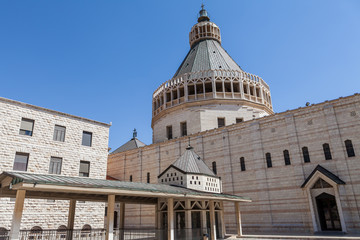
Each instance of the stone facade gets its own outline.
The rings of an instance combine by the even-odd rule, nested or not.
[[[108,150],[108,143],[109,129],[110,125],[27,104],[3,98],[0,98],[0,171],[13,171],[14,161],[16,153],[29,153],[27,172],[49,174],[49,166],[51,157],[62,158],[61,175],[70,176],[79,176],[80,161],[85,161],[90,162],[90,168],[89,177],[93,178],[106,179],[106,165]],[[68,215],[69,201],[57,200],[54,202],[46,200],[36,200],[26,199],[24,207],[24,214],[22,220],[21,229],[30,229],[35,226],[39,226],[43,229],[56,229],[62,225],[67,226],[67,219]],[[78,202],[76,207],[75,228],[82,228],[83,225],[87,224],[94,228],[103,228],[105,203]],[[7,198],[0,198],[0,226],[10,230],[11,222],[14,204],[14,200]],[[33,132],[32,136],[19,134],[21,123],[23,118],[34,120]],[[55,124],[66,128],[64,141],[54,141],[54,132]],[[92,139],[91,146],[82,146],[82,139],[83,131],[92,132]]]
[[[128,182],[131,174],[134,181],[145,182],[150,172],[150,183],[156,183],[158,175],[162,172],[175,160],[179,158],[187,146],[189,137],[196,152],[211,169],[212,162],[217,162],[217,173],[221,178],[223,185],[223,192],[243,196],[250,197],[253,202],[241,204],[243,228],[244,232],[273,231],[295,231],[310,232],[319,230],[319,223],[315,216],[311,197],[308,193],[314,194],[314,190],[309,191],[300,187],[318,165],[322,166],[345,182],[347,184],[334,186],[334,191],[338,193],[339,206],[344,220],[342,231],[353,232],[360,232],[360,136],[360,94],[355,95],[276,114],[216,129],[200,132],[189,136],[153,144],[140,148],[109,155],[108,160],[108,175]],[[153,207],[133,205],[126,208],[126,226],[134,226],[138,224],[152,226],[154,222]],[[226,227],[228,231],[235,228],[234,206],[225,204]],[[351,140],[356,155],[349,158],[345,145],[345,140]],[[325,161],[323,143],[328,143],[333,158]],[[303,147],[308,147],[310,162],[304,162]],[[289,150],[290,164],[286,165],[284,158],[284,150]],[[268,167],[266,157],[267,152],[271,154],[271,161],[272,167]],[[243,156],[245,161],[245,171],[241,171],[240,160]]]

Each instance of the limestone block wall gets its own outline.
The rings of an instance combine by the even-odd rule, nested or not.
[[[225,118],[225,126],[235,124],[237,118],[242,119],[246,121],[269,115],[266,111],[250,106],[235,104],[229,104],[218,102],[219,103],[197,105],[193,106],[179,108],[172,110],[169,109],[167,114],[162,117],[155,122],[153,122],[153,142],[155,143],[167,140],[167,132],[166,130],[167,126],[172,126],[172,132],[173,138],[177,138],[181,137],[181,128],[180,126],[182,122],[187,122],[187,134],[189,135],[216,128],[218,128],[218,118]]]
[[[86,161],[90,162],[90,170],[89,177],[101,179],[105,179],[106,175],[107,162],[109,129],[110,125],[78,117],[31,105],[3,98],[0,99],[0,172],[13,170],[14,161],[16,152],[28,153],[29,155],[27,171],[33,173],[49,174],[49,165],[51,157],[58,157],[62,159],[61,175],[70,176],[79,176],[80,161]],[[44,229],[56,229],[61,225],[67,225],[67,220],[69,201],[57,200],[54,202],[46,200],[34,200],[26,199],[25,203],[21,229],[30,229],[35,226],[39,226]],[[102,228],[105,204],[101,203],[82,202],[78,202],[76,210],[75,227],[80,229],[83,225],[88,224],[94,228]],[[14,204],[14,200],[7,198],[0,198],[0,227],[10,228]],[[19,132],[22,118],[26,118],[34,120],[33,136],[20,135]],[[63,142],[53,140],[54,129],[55,125],[66,126],[65,141]],[[82,145],[82,137],[83,131],[92,132],[92,143],[91,147]]]
[[[301,186],[305,180],[319,163],[347,183],[339,187],[340,199],[348,232],[360,232],[360,226],[360,155],[360,94],[355,95],[281,113],[217,129],[206,131],[191,135],[191,144],[196,152],[210,168],[214,160],[217,164],[217,172],[222,181],[223,192],[243,196],[250,197],[254,202],[241,204],[243,228],[245,233],[263,231],[292,231],[313,232],[313,226],[308,197]],[[151,183],[157,183],[157,175],[162,172],[184,152],[188,142],[188,137],[183,137],[116,154],[108,155],[108,174],[123,180],[128,180],[130,173],[135,181],[145,182],[147,172],[151,172]],[[132,226],[138,224],[153,226],[155,218],[153,207],[142,206],[137,208],[126,208],[126,226]],[[234,205],[225,203],[225,218],[227,231],[234,231],[235,227]],[[355,152],[355,157],[347,157],[344,140],[352,140]],[[325,160],[322,144],[329,143],[332,155],[332,160]],[[305,146],[309,148],[310,162],[305,164],[301,149]],[[284,149],[289,151],[291,165],[285,165],[283,153]],[[272,167],[268,169],[265,157],[266,152],[271,154]],[[241,172],[240,161],[241,156],[245,159],[246,170]],[[146,214],[141,213],[146,208]]]

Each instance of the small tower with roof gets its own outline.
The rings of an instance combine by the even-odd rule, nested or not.
[[[194,149],[189,145],[181,156],[158,176],[158,183],[164,184],[178,186],[196,190],[204,192],[222,193],[222,184],[221,180],[205,163],[200,157],[199,155],[195,153]]]
[[[273,113],[269,86],[261,77],[245,72],[222,47],[222,41],[219,27],[211,21],[206,9],[202,5],[197,22],[191,29],[189,36],[190,50],[172,78],[161,85],[153,92],[152,111],[153,142],[155,143],[204,131],[262,117]]]

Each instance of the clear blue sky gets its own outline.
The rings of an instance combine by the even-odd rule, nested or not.
[[[172,77],[189,49],[188,34],[200,10],[201,0],[162,1],[74,0],[51,1],[45,0],[1,0],[0,5],[0,96],[88,118],[113,124],[110,130],[110,147],[114,149],[132,138],[132,129],[137,127],[139,139],[151,144],[151,99],[153,91],[162,83]],[[360,90],[360,0],[332,0],[228,0],[216,1],[204,0],[212,21],[220,27],[223,41],[222,45],[245,71],[261,76],[270,85],[274,110],[280,112],[304,106],[306,102],[316,103],[354,94]]]

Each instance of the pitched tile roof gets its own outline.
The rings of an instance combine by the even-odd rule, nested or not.
[[[146,146],[146,144],[142,142],[138,139],[137,138],[133,138],[127,142],[112,152],[111,154],[122,152],[138,148]]]
[[[184,173],[189,173],[202,174],[215,177],[217,176],[214,173],[205,163],[200,157],[200,156],[195,153],[192,147],[190,147],[190,146],[186,148],[186,150],[182,156],[178,159],[159,175],[160,178],[170,167],[174,167]]]

